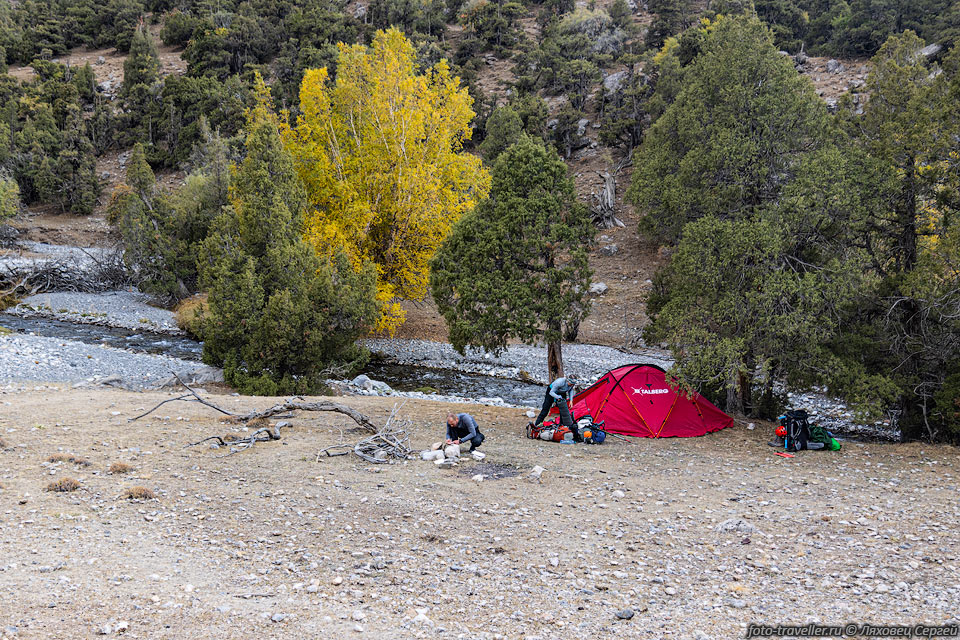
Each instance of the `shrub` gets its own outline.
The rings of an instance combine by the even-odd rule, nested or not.
[[[126,489],[123,494],[123,498],[131,500],[152,500],[157,498],[157,497],[154,491],[148,488],[141,486],[134,486]]]
[[[87,459],[70,454],[65,454],[61,453],[49,456],[47,460],[50,463],[55,463],[68,462],[80,466],[89,466],[90,462]]]
[[[68,477],[63,477],[46,485],[45,491],[52,492],[71,492],[80,488],[80,483],[75,479]]]
[[[109,468],[108,473],[113,474],[125,474],[133,471],[133,467],[127,463],[121,462],[113,462]]]

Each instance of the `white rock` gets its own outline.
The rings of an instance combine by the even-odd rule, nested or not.
[[[531,481],[535,481],[540,482],[542,474],[545,470],[542,466],[536,465],[531,471],[528,477]]]
[[[446,458],[459,458],[460,454],[460,449],[459,445],[452,445],[445,446],[443,453]]]
[[[608,291],[608,287],[605,283],[601,282],[592,283],[588,291],[592,295],[603,295]]]
[[[482,482],[484,478],[482,474],[477,474],[471,477],[471,479],[476,482]]]
[[[421,452],[421,459],[425,461],[442,461],[445,456],[443,451],[435,450],[429,450]]]

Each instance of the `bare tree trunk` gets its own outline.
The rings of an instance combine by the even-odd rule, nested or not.
[[[548,380],[551,381],[564,376],[564,368],[562,358],[562,341],[551,342],[547,344],[548,354]]]

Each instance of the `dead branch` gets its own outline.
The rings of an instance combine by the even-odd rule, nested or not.
[[[302,402],[286,401],[264,410],[250,412],[244,415],[238,415],[233,418],[239,422],[248,423],[260,419],[272,417],[278,414],[294,411],[330,411],[340,413],[351,418],[361,427],[372,433],[377,433],[379,428],[364,415],[347,406],[327,401],[309,402]]]
[[[137,416],[128,419],[128,422],[133,422],[152,413],[165,404],[171,402],[179,401],[198,402],[228,416],[234,416],[236,415],[200,397],[198,393],[183,381],[176,372],[170,371],[173,376],[189,393],[175,398],[170,398],[162,401],[147,411]]]
[[[591,208],[594,225],[606,229],[625,226],[617,215],[616,206],[616,178],[619,172],[632,161],[632,152],[619,161],[616,166],[607,171],[597,173],[605,182],[598,192],[593,194],[594,202]]]

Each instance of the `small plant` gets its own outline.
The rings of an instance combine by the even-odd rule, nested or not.
[[[76,465],[85,467],[90,465],[90,461],[84,458],[70,454],[59,453],[50,456],[47,460],[50,463],[70,462]]]
[[[123,494],[124,499],[137,500],[149,500],[156,499],[156,495],[155,492],[148,488],[140,486],[135,486],[126,489]]]
[[[48,484],[44,491],[53,492],[71,492],[80,488],[80,483],[75,479],[68,477],[63,477]]]
[[[107,473],[114,474],[125,474],[133,471],[133,467],[127,463],[121,462],[113,462],[110,466]]]

